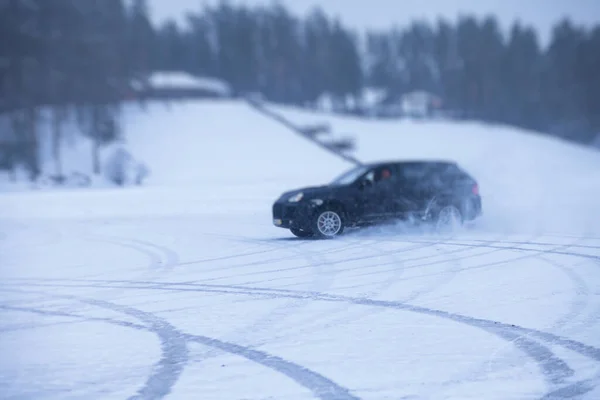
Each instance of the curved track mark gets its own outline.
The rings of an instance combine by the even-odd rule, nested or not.
[[[6,306],[0,305],[0,309],[10,311],[24,312],[53,317],[62,317],[75,319],[92,322],[103,322],[130,328],[141,330],[147,330],[146,326],[125,321],[122,321],[109,318],[88,317],[61,311],[52,311],[29,307],[24,307]],[[46,325],[23,324],[18,326],[6,328],[0,328],[0,333],[26,329],[35,329]]]
[[[578,397],[579,398],[585,394],[589,392],[595,388],[595,384],[590,380],[582,380],[561,388],[548,393],[543,396],[540,400],[559,400],[570,399]]]
[[[157,335],[161,342],[162,358],[155,366],[153,372],[144,385],[135,396],[130,397],[130,399],[159,399],[168,395],[181,374],[189,356],[187,344],[182,335],[175,327],[165,320],[154,315],[140,310],[99,300],[91,299],[79,298],[72,296],[66,296],[78,301],[106,309],[109,309],[120,313],[132,316],[148,324],[147,330]]]
[[[532,241],[503,241],[501,242],[507,244],[520,245],[543,246],[560,246],[564,244],[559,243],[538,242]],[[589,245],[579,244],[571,244],[568,246],[575,248],[587,249],[600,250],[600,246]],[[464,241],[477,242],[477,243],[481,242],[485,242],[485,240],[479,239],[468,239]],[[586,237],[581,239],[587,239]]]
[[[93,235],[87,235],[87,237],[91,240],[98,242],[102,242],[135,250],[145,255],[149,258],[150,264],[145,268],[154,269],[161,267],[172,267],[179,262],[179,257],[177,253],[172,250],[165,247],[153,244],[148,242],[132,239],[116,237]]]
[[[225,352],[241,356],[247,359],[283,374],[287,376],[312,392],[317,398],[325,400],[354,400],[359,398],[351,394],[349,390],[340,386],[329,379],[311,370],[281,358],[264,352],[239,345],[197,335],[186,335],[185,337],[190,341],[194,341],[210,347],[217,348]]]
[[[25,311],[48,315],[78,318],[114,324],[140,330],[144,330],[157,334],[161,339],[163,350],[163,356],[154,373],[148,379],[144,387],[139,390],[137,394],[128,399],[160,399],[169,394],[171,389],[183,370],[183,366],[188,360],[187,342],[196,342],[232,354],[240,356],[284,375],[312,392],[320,400],[356,400],[360,398],[351,394],[349,390],[337,384],[323,375],[277,356],[262,351],[204,336],[187,334],[178,331],[165,320],[150,313],[133,308],[103,301],[72,296],[48,294],[53,297],[66,298],[135,317],[148,324],[148,327],[107,318],[89,318],[69,313],[21,308],[20,311]],[[23,293],[40,293],[34,291],[14,290]]]
[[[540,256],[539,258],[556,268],[566,275],[573,284],[575,292],[575,301],[573,301],[567,313],[556,320],[552,326],[553,329],[562,328],[582,315],[583,312],[590,301],[590,289],[585,280],[571,268],[570,268],[547,257]]]
[[[443,244],[450,246],[473,247],[481,247],[498,249],[540,253],[541,254],[549,254],[564,255],[584,258],[600,262],[600,256],[596,255],[556,250],[560,248],[571,248],[576,246],[570,244],[558,245],[557,247],[550,249],[534,249],[511,246],[503,246],[480,244],[475,245],[467,243],[463,243],[452,241],[448,241]],[[411,240],[410,243],[430,243],[427,241],[417,241]],[[528,245],[528,243],[521,243],[521,245]]]
[[[374,307],[381,307],[432,316],[449,320],[489,332],[513,344],[536,362],[549,386],[553,392],[559,389],[559,385],[563,384],[565,379],[573,375],[574,371],[548,348],[526,337],[533,335],[551,343],[561,345],[600,362],[600,350],[584,344],[548,333],[505,323],[462,315],[445,311],[410,305],[401,302],[349,297],[315,292],[308,292],[221,285],[215,288],[208,285],[197,285],[197,287],[181,288],[155,287],[132,287],[136,289],[144,289],[174,291],[190,291],[266,297],[273,298],[287,298],[310,299],[315,301],[338,302]],[[581,387],[577,389],[589,391],[588,387]]]

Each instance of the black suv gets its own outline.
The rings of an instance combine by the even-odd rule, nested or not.
[[[324,186],[303,188],[284,193],[274,204],[272,210],[274,226],[289,229],[297,237],[334,237],[341,234],[345,227],[359,227],[397,220],[417,222],[432,222],[436,225],[472,221],[482,214],[482,205],[477,181],[453,162],[445,161],[399,161],[375,163],[357,166],[343,174],[328,185]]]

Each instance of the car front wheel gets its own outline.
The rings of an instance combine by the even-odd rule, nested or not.
[[[325,238],[332,238],[341,234],[344,230],[344,222],[341,213],[335,210],[323,210],[317,214],[315,221],[315,231],[320,237]]]

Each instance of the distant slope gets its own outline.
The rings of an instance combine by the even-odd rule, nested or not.
[[[150,104],[147,113],[129,112],[126,120],[129,145],[140,158],[148,162],[153,172],[148,184],[165,185],[204,185],[209,183],[226,184],[247,184],[280,181],[288,181],[290,185],[315,183],[327,181],[351,165],[335,158],[301,138],[291,134],[277,123],[257,113],[242,101],[192,102],[178,103],[169,108],[159,103]]]
[[[442,121],[378,121],[314,113],[290,107],[270,106],[275,110],[296,123],[331,123],[332,131],[356,137],[358,149],[355,154],[362,161],[415,158],[443,158],[457,161],[479,180],[484,198],[485,220],[490,228],[514,231],[539,230],[560,232],[588,230],[600,233],[600,152],[539,134],[508,127],[477,123]]]
[[[144,112],[136,103],[125,106],[122,118],[126,134],[126,146],[136,158],[148,165],[151,174],[142,188],[113,189],[104,184],[95,185],[95,190],[76,189],[70,193],[52,191],[42,194],[29,192],[27,184],[7,184],[7,178],[0,176],[0,217],[17,218],[40,216],[57,218],[106,217],[121,215],[187,215],[213,213],[244,215],[260,210],[266,223],[270,223],[270,209],[272,202],[283,192],[296,187],[327,183],[353,165],[326,152],[254,110],[244,101],[204,101],[174,102],[169,106],[161,102],[150,102]],[[87,173],[91,172],[91,142],[77,133],[76,127],[70,126],[71,145],[66,145],[64,162],[67,171],[78,170]],[[44,130],[42,151],[45,172],[54,173],[48,132]]]

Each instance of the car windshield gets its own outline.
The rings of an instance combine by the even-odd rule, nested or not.
[[[365,166],[358,166],[346,172],[332,181],[331,185],[347,185],[352,183],[369,169]]]

